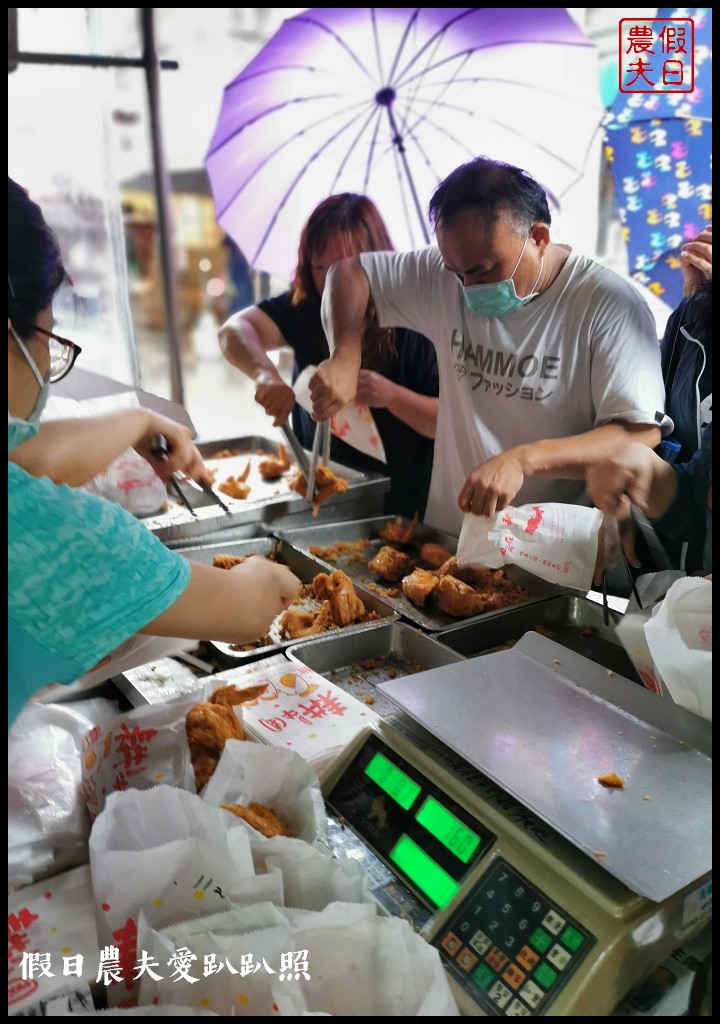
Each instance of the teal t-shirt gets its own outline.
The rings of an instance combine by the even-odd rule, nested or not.
[[[189,560],[165,547],[146,527],[121,507],[83,491],[29,475],[17,465],[8,462],[8,696],[10,725],[29,696],[46,684],[72,682],[94,666],[105,655],[172,605],[186,588],[191,572]]]

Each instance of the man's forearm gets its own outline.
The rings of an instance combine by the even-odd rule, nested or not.
[[[634,424],[617,422],[603,425],[585,433],[557,439],[546,439],[526,445],[521,445],[514,449],[526,476],[545,476],[566,479],[584,479],[587,468],[613,456],[630,442],[639,442],[653,449],[660,442],[661,436],[659,428],[651,424]]]

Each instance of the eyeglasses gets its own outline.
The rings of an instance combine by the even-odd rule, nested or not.
[[[56,383],[63,379],[71,370],[82,350],[80,346],[73,342],[57,335],[35,324],[32,328],[49,338],[50,371],[47,383]]]

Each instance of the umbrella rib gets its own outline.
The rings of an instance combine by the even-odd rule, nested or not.
[[[257,259],[263,248],[282,210],[299,182],[310,169],[312,165],[322,151],[336,141],[354,123],[354,119],[339,128],[334,135],[329,138],[308,158],[300,171],[291,182],[277,206],[260,242],[256,248],[253,261]],[[218,219],[224,215],[248,185],[264,167],[268,163],[288,144],[301,135],[306,134],[306,130],[298,132],[293,138],[283,141],[242,184],[235,192],[231,198],[218,213]]]
[[[294,22],[303,22],[314,27],[327,35],[336,42],[359,69],[372,81],[373,78],[371,73],[360,60],[358,56],[335,31],[322,24],[306,14],[300,14],[291,19]]]

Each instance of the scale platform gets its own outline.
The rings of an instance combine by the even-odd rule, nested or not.
[[[634,892],[659,903],[711,870],[711,758],[696,746],[698,718],[671,704],[675,727],[671,733],[662,728],[658,714],[667,701],[602,669],[536,633],[524,637],[516,647],[381,684],[378,688],[424,728],[542,819]],[[599,783],[597,777],[613,771],[625,781],[623,788],[609,788]],[[585,688],[594,673],[596,687],[603,686],[606,698]],[[628,686],[632,711],[611,701],[625,698]]]
[[[712,922],[712,879],[710,873],[711,723],[532,631],[510,649],[381,683],[376,688],[399,708],[392,721],[379,721],[345,750],[322,785],[330,824],[324,841],[336,855],[354,858],[366,867],[370,889],[384,912],[407,919],[440,954],[463,1016],[611,1016],[624,997]],[[597,777],[612,770],[625,780],[622,788],[606,789]]]

